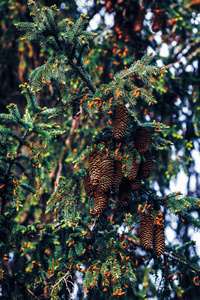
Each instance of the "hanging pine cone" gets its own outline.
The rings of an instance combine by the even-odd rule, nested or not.
[[[123,176],[122,169],[122,162],[120,161],[115,161],[114,166],[114,173],[113,188],[115,192],[118,190],[120,185],[122,181]]]
[[[131,189],[134,191],[138,191],[141,185],[141,178],[142,177],[138,176],[132,181],[131,182]]]
[[[141,164],[140,165],[140,175],[145,178],[146,178],[150,177],[152,172],[152,168],[153,162],[151,154],[149,150],[148,150],[143,154],[145,161],[142,160]]]
[[[140,32],[142,30],[143,26],[144,19],[145,15],[145,8],[142,6],[139,10],[136,16],[136,18],[133,25],[133,31],[136,32]]]
[[[107,10],[110,14],[114,9],[113,10],[114,3],[116,1],[109,0],[105,0],[106,11]]]
[[[132,38],[132,29],[131,22],[127,21],[125,21],[124,20],[122,29],[122,33],[124,40],[124,42],[130,42]]]
[[[100,176],[100,166],[102,159],[102,154],[98,151],[94,150],[96,151],[91,152],[89,155],[88,161],[89,165],[89,170],[90,180],[93,186],[94,184],[95,186],[99,184]]]
[[[131,180],[134,180],[136,177],[137,176],[140,164],[138,162],[137,164],[136,158],[137,157],[133,156],[132,167],[131,172],[128,177],[130,181]]]
[[[103,213],[108,202],[109,198],[103,191],[98,188],[97,191],[94,196],[94,207],[92,213],[99,216],[99,215]]]
[[[165,247],[165,240],[164,229],[164,225],[160,225],[154,224],[153,231],[153,248],[157,256],[161,255],[164,251]]]
[[[113,181],[114,177],[114,159],[112,159],[108,154],[104,156],[101,162],[100,169],[100,178],[99,187],[102,191],[106,192],[110,191],[109,190],[112,186]]]
[[[121,31],[123,19],[123,16],[121,11],[118,11],[115,16],[114,21],[115,21],[114,26],[115,31],[119,34]]]
[[[126,179],[125,177],[124,177],[121,184],[120,183],[118,198],[119,199],[118,206],[122,208],[127,208],[129,206],[129,202],[131,198],[131,189],[130,182],[127,177]]]
[[[136,145],[135,145],[137,150],[142,154],[147,151],[150,143],[151,138],[151,134],[149,129],[141,126],[141,127],[138,128],[136,132],[136,136],[135,139]]]
[[[141,218],[140,221],[139,233],[140,235],[140,241],[143,248],[147,250],[147,249],[151,249],[153,245],[153,217],[148,213],[144,213]]]
[[[88,172],[87,170],[87,173],[85,177],[85,181],[84,182],[86,195],[91,198],[94,196],[95,188],[94,184],[93,186],[90,180],[89,170]]]
[[[127,109],[124,104],[120,104],[116,107],[114,115],[113,130],[113,134],[115,139],[119,139],[124,136],[125,133],[128,125],[129,114]]]
[[[152,30],[155,32],[159,31],[159,29],[160,31],[162,27],[164,22],[165,16],[164,11],[162,10],[156,10],[155,9],[154,14],[152,25]]]

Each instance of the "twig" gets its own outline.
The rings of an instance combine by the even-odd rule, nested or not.
[[[187,60],[191,57],[196,54],[200,51],[200,47],[196,49],[191,53],[190,53],[186,56],[186,60]],[[178,60],[165,66],[166,70],[167,69],[171,67],[175,64],[177,63],[181,63],[181,58],[185,56],[183,56]],[[188,66],[189,63],[187,63],[184,67]]]
[[[167,257],[169,257],[176,261],[177,261],[191,269],[199,273],[200,273],[200,269],[198,269],[194,267],[190,264],[189,264],[182,260],[177,257],[176,257],[173,255],[167,252],[164,252],[163,255]]]
[[[27,291],[34,297],[39,300],[40,300],[37,296],[32,293],[34,292],[31,292],[27,287]]]
[[[184,265],[198,273],[200,273],[200,269],[196,268],[190,264],[188,264],[188,263],[173,255],[172,254],[165,251],[164,253],[163,251],[163,254],[165,257],[169,257],[174,260]],[[138,246],[141,246],[141,243],[136,240],[129,237],[127,237],[127,240],[132,243]]]
[[[58,171],[56,176],[56,180],[55,181],[57,185],[55,185],[54,190],[55,191],[59,182],[59,179],[61,175],[62,169],[62,163],[63,162],[59,161],[59,166]]]
[[[1,211],[1,215],[3,215],[4,207],[6,203],[5,202],[7,193],[7,189],[8,181],[12,167],[15,161],[17,156],[18,156],[20,150],[23,145],[24,142],[29,133],[29,130],[27,130],[24,134],[24,135],[19,143],[17,148],[16,151],[16,155],[11,161],[7,171],[6,170],[5,177],[5,183],[3,195],[2,200]]]
[[[60,278],[60,279],[52,288],[52,295],[54,291],[54,289],[58,287],[61,281],[64,281],[65,283],[66,289],[68,290],[69,296],[69,300],[71,300],[70,291],[69,287],[68,286],[68,282],[72,284],[73,287],[73,283],[68,279],[69,277],[72,278],[72,276],[69,272],[69,270],[64,276]]]
[[[88,76],[87,78],[85,74],[83,74],[83,71],[86,72],[86,70],[81,70],[80,67],[75,64],[71,61],[68,61],[68,62],[75,71],[76,69],[76,71],[84,82],[86,83],[90,90],[94,93],[95,93],[96,89],[95,85],[93,83],[90,79]]]

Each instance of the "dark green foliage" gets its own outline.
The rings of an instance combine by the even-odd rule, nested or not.
[[[199,255],[189,255],[189,249],[194,246],[194,241],[185,241],[180,244],[165,245],[164,224],[168,225],[168,215],[175,214],[180,220],[178,226],[191,225],[199,229],[199,220],[192,212],[199,212],[199,197],[182,197],[180,192],[165,195],[164,191],[169,183],[166,177],[174,174],[173,167],[190,161],[185,155],[165,166],[162,157],[168,158],[172,143],[168,138],[176,144],[181,135],[167,122],[164,124],[159,121],[165,119],[164,114],[155,121],[157,107],[164,107],[167,102],[162,100],[162,95],[166,93],[164,84],[169,84],[171,94],[176,93],[171,86],[172,79],[165,70],[151,63],[152,54],[140,55],[145,53],[143,30],[147,30],[145,13],[149,6],[149,1],[144,1],[144,8],[137,0],[120,2],[105,1],[106,9],[120,9],[114,20],[128,18],[128,11],[133,17],[131,22],[126,19],[118,25],[117,38],[111,32],[94,39],[95,34],[85,30],[88,24],[86,15],[81,15],[74,23],[70,18],[59,19],[60,11],[54,6],[40,8],[35,1],[29,0],[28,5],[31,12],[32,21],[18,23],[16,27],[25,33],[22,42],[32,41],[39,42],[46,60],[29,74],[29,83],[21,85],[27,104],[24,113],[17,104],[8,104],[6,112],[0,113],[0,190],[1,212],[0,219],[1,255],[0,281],[3,297],[7,299],[17,298],[52,299],[70,298],[77,274],[82,275],[84,290],[89,299],[141,299],[179,297],[196,296],[199,282]],[[180,18],[171,1],[167,5],[167,15],[164,8],[166,4],[161,0],[153,9],[152,31],[162,30],[169,13],[175,18]],[[184,146],[189,152],[190,140],[195,133],[188,124],[187,129],[188,142]],[[153,47],[154,37],[149,35],[145,42]],[[165,180],[159,187],[160,197],[153,183],[158,184]],[[173,94],[169,107],[174,109]],[[133,46],[135,54],[126,54]],[[171,173],[166,173],[166,166],[171,166]],[[127,43],[134,41],[133,45],[123,44],[121,38]],[[174,30],[180,28],[178,19]],[[9,254],[13,254],[13,261],[9,260]],[[150,104],[156,104],[154,112]],[[130,9],[124,10],[128,2]],[[105,60],[106,52],[111,56]],[[89,50],[92,45],[96,50]],[[177,279],[172,278],[175,272]],[[163,178],[156,173],[161,172]]]

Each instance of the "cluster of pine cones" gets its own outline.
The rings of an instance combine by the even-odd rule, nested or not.
[[[147,178],[151,175],[152,169],[152,159],[150,151],[148,149],[151,138],[150,129],[141,126],[137,130],[135,136],[135,148],[141,157],[141,161],[139,164],[133,154],[131,170],[125,177],[123,173],[123,156],[113,157],[109,153],[103,154],[97,150],[91,152],[88,159],[89,167],[85,179],[85,189],[87,196],[94,199],[94,208],[92,214],[99,215],[104,211],[109,199],[109,194],[111,189],[118,195],[118,206],[122,208],[127,208],[133,191],[138,191],[141,185],[142,178]],[[129,114],[124,104],[119,104],[116,108],[114,113],[113,132],[114,141],[120,141],[123,136],[124,136],[128,126]]]
[[[142,6],[135,10],[134,11],[129,9],[130,5],[129,1],[124,2],[121,0],[105,0],[105,5],[108,12],[111,13],[115,10],[116,4],[121,5],[121,11],[119,8],[115,15],[115,19],[114,28],[117,33],[122,35],[125,41],[126,42],[130,42],[133,38],[133,33],[136,32],[138,33],[142,31],[146,12],[146,7]],[[157,32],[157,31],[161,30],[166,18],[166,15],[163,9],[155,9],[153,12],[153,16],[152,21],[151,28],[153,32]]]
[[[140,226],[139,230],[140,236],[140,241],[143,248],[147,250],[148,249],[154,249],[155,254],[159,256],[160,255],[164,252],[165,246],[164,226],[162,218],[159,221],[159,219],[155,222],[154,217],[153,219],[152,215],[147,212],[143,214],[140,220]]]

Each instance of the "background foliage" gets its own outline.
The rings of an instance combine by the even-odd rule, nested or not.
[[[85,295],[90,299],[134,299],[157,299],[199,298],[199,259],[194,242],[190,238],[191,227],[199,228],[199,174],[198,165],[194,158],[199,151],[199,13],[199,1],[117,1],[94,2],[93,6],[87,6],[89,20],[99,20],[95,36],[86,32],[85,16],[79,19],[81,11],[73,0],[61,7],[62,1],[55,2],[60,11],[53,10],[56,21],[42,9],[44,30],[38,33],[37,25],[31,29],[37,41],[21,38],[28,28],[20,27],[24,32],[19,32],[13,24],[20,22],[32,22],[26,1],[1,1],[0,7],[1,21],[1,62],[0,66],[1,88],[1,164],[1,223],[0,227],[1,243],[1,280],[2,294],[5,299],[47,299],[67,299],[78,277],[84,276],[84,283],[79,285],[79,299]],[[143,58],[143,54],[154,52],[152,66],[165,66],[168,72],[158,76],[150,76],[144,84],[140,72],[133,79],[134,88],[148,88],[157,104],[151,105],[144,101],[147,97],[136,99],[134,106],[129,103],[132,124],[143,124],[154,131],[154,135],[170,141],[174,145],[161,150],[151,147],[154,162],[151,176],[143,182],[142,188],[134,195],[129,210],[114,211],[115,202],[110,201],[110,205],[99,218],[89,214],[94,201],[85,195],[84,180],[88,166],[87,156],[90,152],[90,148],[104,140],[108,149],[112,152],[109,131],[105,134],[107,128],[112,131],[113,114],[107,114],[111,109],[113,113],[122,92],[124,98],[124,83],[122,79],[133,63]],[[175,241],[166,241],[166,249],[163,255],[158,257],[151,250],[143,251],[139,239],[139,218],[148,205],[152,205],[156,216],[161,208],[166,227],[176,232]],[[182,169],[188,176],[187,194],[183,196],[169,191],[171,182],[179,173]],[[98,109],[98,100],[107,96],[102,88],[112,90],[108,97],[114,96],[113,104],[107,102]],[[39,1],[39,7],[55,5],[53,1]],[[106,22],[108,16],[115,22],[108,28]],[[75,24],[64,23],[63,18],[68,18]],[[48,37],[59,35],[59,42]],[[65,24],[57,32],[56,24]],[[165,45],[168,52],[162,57]],[[123,143],[129,146],[130,139]],[[39,48],[38,40],[44,44]],[[149,81],[155,88],[148,87]],[[66,39],[73,42],[65,44]],[[34,22],[38,24],[36,14]],[[67,24],[64,31],[60,30]]]

